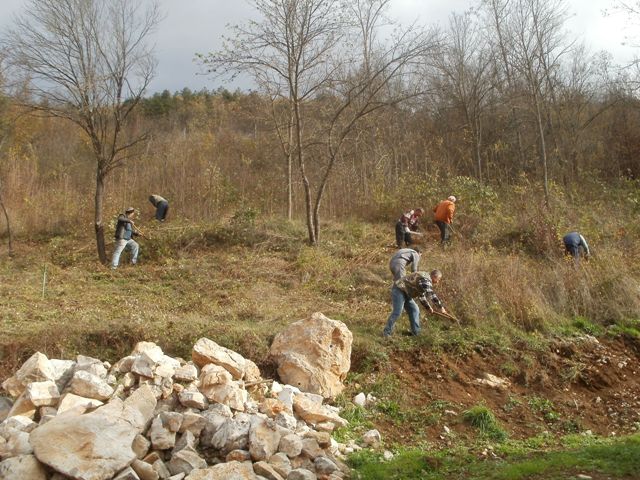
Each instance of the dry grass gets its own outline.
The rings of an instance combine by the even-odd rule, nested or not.
[[[0,259],[0,327],[3,331],[0,360],[4,368],[12,368],[34,348],[62,357],[81,352],[113,359],[127,352],[140,339],[156,341],[174,355],[188,355],[190,345],[204,334],[266,365],[266,353],[273,335],[287,324],[317,311],[346,322],[356,335],[355,362],[366,362],[380,341],[379,336],[389,311],[390,276],[386,266],[393,249],[387,248],[393,234],[390,226],[352,222],[326,224],[323,246],[314,249],[304,245],[304,225],[263,218],[257,225],[249,224],[236,231],[226,223],[211,225],[170,223],[148,228],[153,241],[142,240],[142,255],[139,266],[124,265],[115,272],[95,262],[91,238],[84,236],[53,237],[33,242],[19,241],[15,259]],[[446,276],[437,289],[447,305],[466,325],[457,340],[439,329],[447,327],[436,319],[425,332],[432,347],[494,335],[505,343],[527,331],[557,331],[559,327],[568,327],[576,315],[604,325],[638,318],[640,310],[640,287],[636,266],[612,247],[600,245],[598,257],[577,269],[562,257],[542,258],[473,246],[460,238],[451,248],[443,252],[435,241],[428,241],[423,254],[421,269],[441,268]],[[48,276],[43,296],[42,280],[45,267]],[[406,327],[403,318],[398,327]]]

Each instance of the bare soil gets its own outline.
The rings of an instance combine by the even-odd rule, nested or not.
[[[557,433],[582,433],[590,431],[594,434],[609,436],[633,433],[640,428],[640,340],[632,338],[600,339],[587,336],[568,340],[564,339],[552,342],[549,351],[539,352],[534,356],[512,352],[502,354],[482,349],[463,356],[453,356],[442,353],[437,354],[421,348],[410,352],[394,352],[388,370],[382,373],[396,375],[401,386],[399,402],[403,408],[421,409],[430,404],[439,404],[441,412],[439,420],[425,427],[426,431],[417,431],[408,423],[385,421],[378,426],[386,440],[403,443],[416,437],[424,437],[437,443],[450,444],[453,436],[445,433],[445,425],[457,436],[470,438],[475,434],[463,420],[463,412],[474,405],[483,404],[492,410],[510,438],[521,439],[532,437],[545,431]],[[482,378],[486,372],[509,380],[506,388],[496,388],[478,384],[477,379]],[[509,365],[510,375],[504,375],[505,365]]]

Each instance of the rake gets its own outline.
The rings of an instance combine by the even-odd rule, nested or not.
[[[456,322],[458,326],[461,326],[461,321],[452,315],[434,311],[428,313]]]

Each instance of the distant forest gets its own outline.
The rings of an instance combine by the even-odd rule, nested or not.
[[[283,62],[291,68],[292,58],[280,58],[276,50],[238,52],[267,29],[246,33],[231,32],[237,42],[200,59],[216,73],[241,72],[255,76],[256,91],[168,91],[129,98],[122,92],[118,130],[123,140],[135,139],[124,155],[116,147],[114,161],[97,174],[104,185],[104,212],[106,221],[126,205],[140,206],[152,192],[169,198],[173,212],[189,219],[214,220],[237,209],[252,208],[267,215],[281,215],[314,222],[312,209],[325,218],[359,217],[378,220],[392,218],[404,207],[429,204],[472,183],[475,192],[490,192],[526,186],[547,205],[557,191],[574,192],[620,184],[635,185],[640,177],[640,107],[636,66],[618,68],[607,53],[592,54],[563,32],[567,16],[562,2],[551,0],[484,0],[474,11],[452,15],[448,26],[442,30],[407,31],[391,44],[378,40],[374,7],[384,7],[389,0],[363,0],[349,13],[356,19],[368,18],[351,32],[330,13],[335,1],[308,0],[328,7],[317,23],[326,27],[322,52],[316,43],[293,46],[327,56],[311,67],[315,76],[273,79],[266,74]],[[52,99],[31,87],[27,78],[17,89],[8,67],[3,78],[7,88],[0,107],[0,194],[18,232],[51,231],[90,220],[94,206],[96,144],[85,127],[59,113],[76,108],[70,100],[51,116]],[[262,70],[241,63],[250,53],[263,59]],[[257,6],[277,14],[277,2],[259,0]],[[352,45],[348,58],[343,52],[345,44]],[[108,116],[103,130],[113,129]],[[631,5],[628,15],[638,15]]]

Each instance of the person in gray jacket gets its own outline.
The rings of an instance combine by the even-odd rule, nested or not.
[[[159,221],[164,221],[168,212],[169,206],[168,201],[160,195],[153,194],[149,196],[149,200],[156,209],[155,215],[155,219]]]
[[[417,272],[419,264],[421,251],[418,247],[413,248],[407,248],[399,249],[391,258],[389,265],[390,270],[393,276],[393,280],[395,281],[405,276],[407,268],[410,264],[411,272]]]

